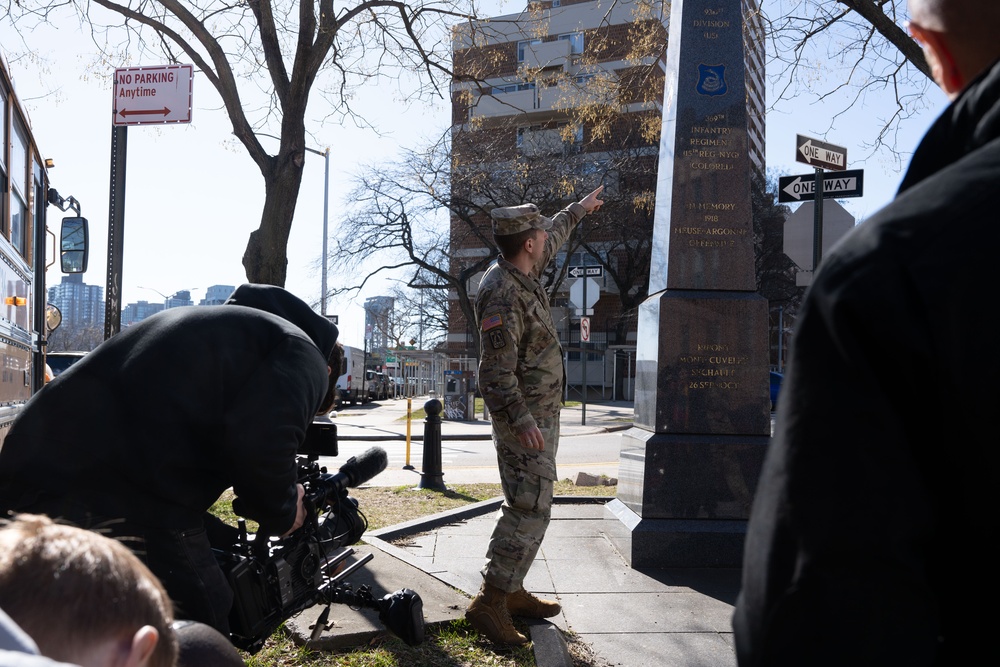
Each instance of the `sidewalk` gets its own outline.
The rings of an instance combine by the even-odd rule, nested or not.
[[[358,440],[371,441],[404,440],[406,436],[407,399],[390,399],[364,405],[346,406],[330,415],[337,426],[339,440]],[[624,430],[631,427],[634,414],[632,402],[600,401],[563,408],[560,421],[561,436],[595,434]],[[491,440],[491,424],[479,412],[474,421],[442,420],[442,440]],[[410,428],[412,441],[423,441],[424,419],[411,419]],[[411,399],[411,410],[415,412],[423,408],[429,397],[423,396]]]
[[[531,635],[538,667],[572,667],[562,636],[555,628],[573,631],[608,663],[625,667],[642,667],[653,664],[675,667],[735,667],[730,617],[739,585],[739,570],[726,569],[633,570],[607,536],[621,525],[604,506],[608,498],[559,497],[554,505],[552,522],[524,585],[531,591],[562,603],[563,611],[555,619],[531,623]],[[426,622],[438,623],[462,617],[471,596],[480,588],[482,566],[500,500],[495,499],[368,533],[360,550],[376,556],[352,581],[356,586],[368,582],[377,597],[404,587],[415,589],[423,599]],[[394,421],[407,410],[404,400],[401,405],[363,406],[342,411],[334,418],[341,440],[405,437],[405,422]],[[631,427],[632,404],[611,403],[587,405],[587,424],[581,426],[582,408],[565,408],[562,417],[562,434],[607,433]],[[373,613],[334,607],[335,626],[314,644],[318,647],[358,645],[383,631]],[[489,423],[481,420],[476,422],[444,422],[442,432],[456,439],[489,438]],[[304,641],[321,609],[308,609],[286,625]],[[463,482],[446,469],[449,484]],[[422,422],[413,422],[411,431],[422,430]],[[413,400],[414,410],[424,403]]]

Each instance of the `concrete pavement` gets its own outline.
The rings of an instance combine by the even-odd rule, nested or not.
[[[559,601],[564,609],[557,618],[531,624],[536,660],[540,667],[571,665],[561,634],[554,627],[574,632],[611,666],[638,667],[652,664],[682,667],[730,667],[735,665],[730,617],[739,585],[739,571],[710,569],[633,570],[607,537],[618,522],[604,506],[608,498],[557,497],[549,530],[524,585],[531,591]],[[470,598],[478,590],[484,557],[500,499],[495,499],[369,533],[363,539],[375,557],[353,581],[370,584],[377,597],[405,586],[421,594],[428,624],[461,617]],[[380,433],[387,438],[398,437],[406,424],[390,418],[390,413],[406,413],[403,407],[365,407],[341,412],[334,418],[341,440]],[[580,407],[563,411],[562,434],[611,433],[630,427],[631,404],[588,405],[588,424],[582,426]],[[321,635],[318,645],[359,645],[382,630],[373,613],[334,607],[335,627]],[[489,422],[445,422],[442,431],[457,438],[489,437]],[[305,611],[286,625],[303,641],[319,612],[318,608]],[[446,484],[465,483],[463,472],[444,469]],[[385,472],[371,482],[383,484]],[[560,468],[561,479],[568,475]]]
[[[404,470],[407,404],[404,398],[359,406],[349,406],[331,416],[337,427],[342,457],[321,461],[332,470],[341,465],[349,453],[362,450],[370,446],[381,446],[388,451],[389,466],[370,483],[379,486],[393,486],[418,485],[422,475],[424,419],[410,419],[410,455],[408,460],[414,469]],[[631,427],[634,414],[632,404],[625,402],[601,402],[564,408],[561,418],[561,434],[563,439],[576,436],[604,436],[608,443],[606,455],[597,461],[579,462],[565,446],[556,461],[561,479],[573,479],[578,472],[617,477],[620,443],[618,433]],[[490,422],[479,413],[474,421],[442,421],[443,478],[445,485],[471,483],[500,483],[499,475],[492,449]],[[462,441],[490,453],[484,464],[473,466],[450,462],[457,450],[462,449]],[[427,397],[411,400],[412,413],[423,407]]]

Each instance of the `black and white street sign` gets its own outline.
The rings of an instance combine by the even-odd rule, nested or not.
[[[796,135],[796,161],[805,163],[811,166],[836,171],[846,170],[847,161],[847,148],[827,143],[801,135]]]
[[[863,195],[864,170],[851,170],[829,173],[824,173],[823,195],[824,199],[834,199],[858,197]],[[778,199],[779,203],[810,201],[815,201],[815,173],[801,175],[780,177]]]
[[[585,276],[590,277],[603,277],[603,266],[571,266],[568,271],[568,275],[574,278],[580,278]]]

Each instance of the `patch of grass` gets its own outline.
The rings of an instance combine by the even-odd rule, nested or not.
[[[293,666],[314,667],[477,667],[532,667],[536,664],[530,646],[512,647],[497,646],[480,636],[463,618],[438,627],[428,629],[424,643],[416,647],[411,647],[391,636],[380,637],[367,646],[344,651],[314,651],[298,646],[279,632],[269,639],[264,648],[255,656],[245,658],[249,667]],[[518,627],[523,632],[527,632],[527,627]]]
[[[350,490],[351,496],[357,499],[361,510],[369,520],[369,530],[374,530],[416,519],[500,496],[502,492],[500,484],[483,484],[456,485],[443,492],[411,487],[367,487]],[[581,487],[567,480],[555,483],[554,490],[555,495],[574,495],[615,496],[617,486]]]

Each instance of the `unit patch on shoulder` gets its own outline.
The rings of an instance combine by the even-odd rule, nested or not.
[[[502,326],[503,323],[500,314],[494,314],[488,316],[481,321],[481,330],[484,332],[497,327]]]
[[[496,329],[489,332],[490,341],[494,349],[503,349],[506,345],[506,337],[503,329]]]

